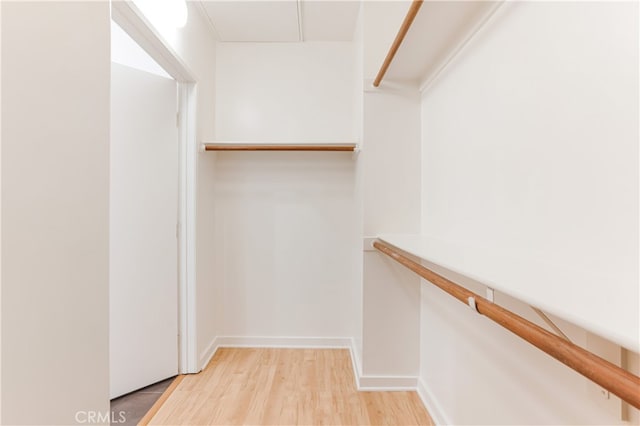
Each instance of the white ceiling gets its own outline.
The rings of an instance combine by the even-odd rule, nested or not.
[[[221,41],[234,42],[287,42],[310,41],[352,41],[359,8],[359,1],[312,0],[268,0],[250,1],[240,0],[210,1],[202,0],[202,4]]]

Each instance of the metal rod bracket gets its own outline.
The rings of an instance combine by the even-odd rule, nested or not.
[[[556,325],[554,321],[549,318],[543,311],[533,306],[530,306],[533,311],[556,333],[559,337],[567,341],[571,342],[568,336]]]
[[[468,306],[474,311],[479,314],[481,313],[478,310],[476,302],[474,297],[468,297]]]
[[[486,299],[492,303],[494,303],[494,289],[489,287],[487,287],[486,290]]]

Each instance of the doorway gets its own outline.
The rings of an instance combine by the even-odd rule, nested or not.
[[[113,20],[134,43],[136,48],[146,53],[147,57],[144,63],[135,65],[145,71],[172,78],[177,85],[177,96],[178,114],[174,115],[173,123],[177,122],[178,140],[176,145],[178,152],[178,203],[177,224],[172,230],[172,235],[177,235],[178,258],[177,263],[178,336],[174,336],[178,342],[178,373],[183,374],[198,372],[196,330],[195,268],[196,176],[197,142],[196,138],[197,90],[197,81],[193,74],[169,44],[152,25],[134,2],[112,2],[111,15]]]
[[[111,73],[110,212],[110,397],[114,398],[134,391],[178,374],[178,260],[179,160],[177,110],[178,84],[114,23],[112,30],[112,58]]]

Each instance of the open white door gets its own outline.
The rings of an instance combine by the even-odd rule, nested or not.
[[[178,374],[178,240],[176,234],[178,218],[178,176],[177,83],[173,80],[117,64],[112,63],[111,95],[110,202],[110,357],[111,399]]]

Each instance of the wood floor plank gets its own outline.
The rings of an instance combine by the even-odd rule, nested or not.
[[[420,400],[416,392],[360,392],[356,389],[349,352],[342,349],[283,349],[261,348],[220,348],[209,365],[199,374],[186,376],[153,417],[149,424],[154,425],[434,425]]]
[[[138,423],[138,426],[148,426],[149,422],[158,411],[184,378],[184,375],[177,375],[171,383],[149,410],[142,418]]]

